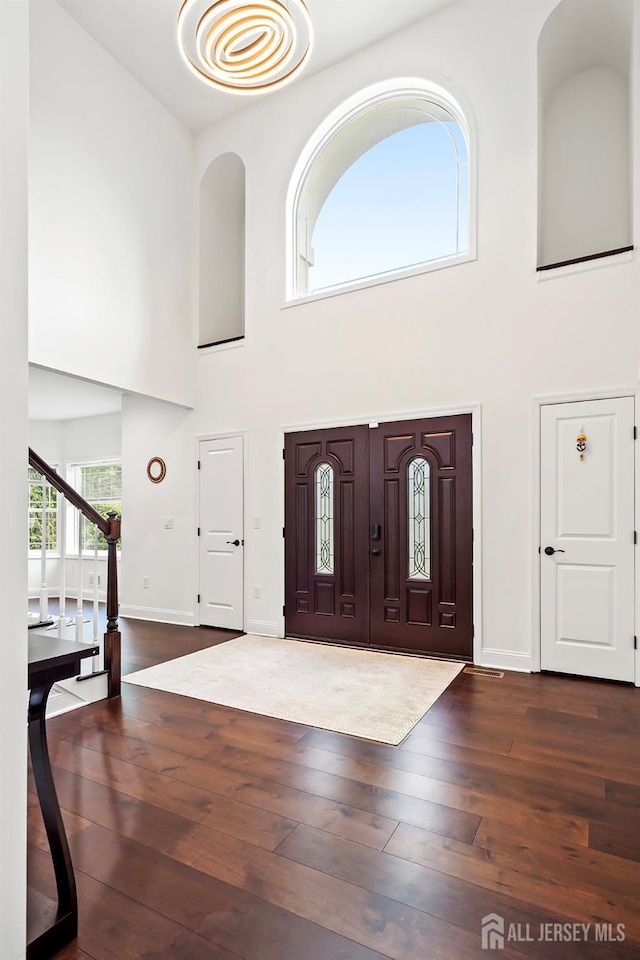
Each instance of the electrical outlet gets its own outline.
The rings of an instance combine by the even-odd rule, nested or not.
[[[257,529],[256,530],[261,528],[261,517],[256,515],[253,519],[253,529]]]
[[[147,577],[143,577],[143,587],[144,589],[148,589],[149,587],[149,578]]]
[[[254,585],[253,590],[253,598],[256,599],[260,599],[261,595],[261,587],[257,585]]]
[[[173,529],[174,523],[174,518],[172,517],[165,517],[164,520],[164,529]]]

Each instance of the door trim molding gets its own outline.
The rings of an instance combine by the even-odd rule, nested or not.
[[[465,404],[426,408],[416,410],[366,414],[328,420],[312,421],[281,425],[277,429],[277,455],[281,460],[285,434],[312,430],[329,429],[345,426],[368,425],[399,421],[471,414],[473,439],[472,454],[473,541],[473,663],[483,665],[482,579],[482,405],[479,401]],[[284,468],[279,473],[278,527],[284,527],[285,517],[285,487]],[[274,560],[279,566],[281,573],[281,592],[283,607],[285,602],[285,542],[283,536]],[[285,618],[283,613],[278,620],[278,637],[285,637]]]
[[[635,386],[580,391],[558,394],[541,395],[532,398],[530,411],[532,444],[531,503],[531,557],[530,628],[531,672],[541,672],[541,586],[539,550],[541,543],[540,529],[541,519],[541,414],[542,406],[594,400],[602,400],[629,397],[634,399],[636,421],[638,416],[638,400],[640,390]],[[640,472],[640,440],[636,443],[635,458],[635,517],[638,524],[640,500],[639,490]],[[636,549],[635,570],[635,615],[636,633],[640,620],[640,573]],[[640,687],[640,649],[635,654],[635,686]]]
[[[196,532],[200,518],[200,473],[198,466],[201,442],[221,440],[237,437],[242,438],[243,466],[243,528],[245,535],[247,527],[246,503],[248,452],[248,432],[245,428],[236,430],[210,432],[194,435],[194,467],[193,472],[194,494],[196,507],[194,521],[193,552],[196,574],[196,580],[194,594],[194,605],[193,626],[201,627],[200,605],[195,598],[200,588],[200,563],[199,538]],[[243,551],[243,631],[245,631],[248,617],[246,584],[247,580],[247,552],[246,547]]]

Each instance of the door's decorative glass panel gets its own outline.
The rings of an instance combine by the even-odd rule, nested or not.
[[[415,458],[409,462],[408,471],[408,560],[409,578],[424,580],[430,579],[431,567],[430,544],[430,470],[428,462],[423,458]]]
[[[316,469],[315,474],[315,506],[316,528],[316,574],[334,574],[334,472],[332,466],[327,463],[320,463]]]

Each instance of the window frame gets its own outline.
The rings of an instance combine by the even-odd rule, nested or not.
[[[28,556],[30,559],[42,557],[43,549],[42,544],[39,548],[31,549],[29,541],[30,519],[33,511],[31,509],[30,489],[33,485],[42,487],[44,492],[45,485],[56,492],[56,506],[55,511],[47,509],[47,517],[55,513],[56,521],[55,527],[56,531],[56,537],[55,546],[51,548],[45,547],[45,551],[47,558],[56,558],[60,556],[60,525],[61,495],[46,479],[43,475],[39,475],[39,479],[31,478],[28,473],[27,478],[29,493],[27,508],[28,514],[27,537]],[[52,464],[52,468],[57,472],[58,468],[58,464]]]
[[[66,527],[66,557],[78,556],[79,525],[82,514],[65,500],[67,508]],[[71,462],[66,465],[66,474],[67,480],[74,488],[80,492],[82,488],[80,477],[82,468],[89,467],[117,465],[123,466],[121,458],[111,458],[99,460]],[[93,557],[95,553],[94,548],[82,548],[82,558]],[[108,551],[103,548],[98,548],[97,553],[99,558],[106,558]],[[121,541],[117,543],[117,553],[119,558],[121,548]],[[105,501],[88,501],[89,503]]]
[[[399,78],[378,83],[368,87],[346,100],[330,113],[317,128],[305,145],[294,169],[288,189],[286,205],[286,276],[284,308],[331,297],[469,262],[477,259],[477,157],[475,127],[470,109],[459,94],[451,92],[451,84],[446,80],[446,87],[439,83],[420,78]],[[300,206],[311,177],[325,150],[339,133],[375,107],[396,102],[425,101],[425,114],[431,104],[446,111],[459,126],[466,141],[468,157],[468,248],[465,253],[434,260],[334,286],[310,294],[302,290],[301,257],[302,241],[299,214]]]

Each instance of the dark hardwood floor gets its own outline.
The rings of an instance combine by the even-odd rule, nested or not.
[[[49,721],[50,748],[77,875],[80,903],[80,937],[58,957],[100,960],[381,960],[464,960],[489,956],[600,960],[640,957],[640,777],[636,725],[640,718],[640,693],[631,687],[555,676],[506,673],[503,680],[462,674],[397,748],[125,684],[122,700],[90,706]],[[122,620],[124,673],[208,646],[233,636],[221,632]],[[53,879],[37,799],[29,792],[29,878],[34,889],[53,897]],[[481,919],[494,912],[530,941],[508,941],[502,951],[484,951],[481,945]],[[590,924],[588,942],[540,941],[541,923],[564,925],[542,928],[546,935],[565,938],[571,924]],[[625,941],[596,942],[594,924],[611,923],[613,938],[624,923]]]

